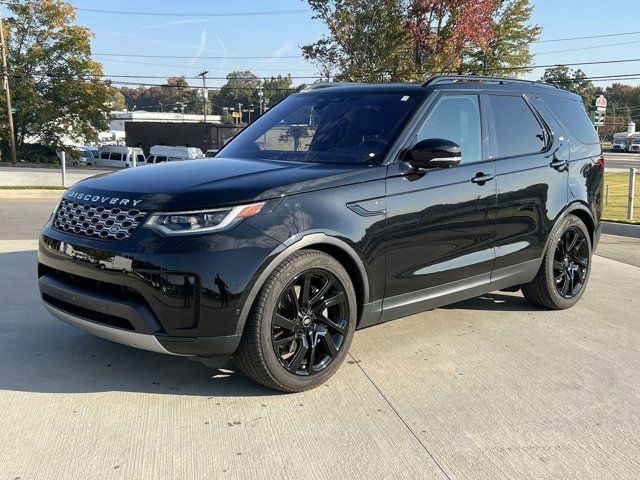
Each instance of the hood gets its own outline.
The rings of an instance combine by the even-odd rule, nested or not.
[[[234,205],[323,189],[364,182],[385,177],[386,166],[378,166],[291,162],[267,160],[252,160],[215,157],[204,159],[172,162],[126,169],[117,172],[95,176],[74,184],[65,194],[65,198],[101,205],[148,210],[182,210]]]

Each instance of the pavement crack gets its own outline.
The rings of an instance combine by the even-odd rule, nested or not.
[[[391,409],[421,446],[443,474],[447,480],[452,480],[442,465],[438,461],[428,447],[410,426],[380,388],[378,386],[369,375],[362,366],[360,360],[356,360],[351,353],[347,353],[353,362],[361,371]]]

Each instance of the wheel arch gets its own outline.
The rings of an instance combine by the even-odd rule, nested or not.
[[[596,229],[595,221],[592,214],[587,206],[579,202],[574,202],[566,208],[565,214],[562,218],[570,214],[576,216],[581,219],[587,228],[589,233],[592,246],[594,245],[595,237],[595,227]]]
[[[258,294],[268,277],[279,264],[294,252],[305,249],[321,251],[330,255],[341,263],[351,278],[356,293],[358,308],[358,320],[362,312],[363,305],[369,301],[369,278],[364,263],[356,251],[344,240],[322,233],[311,233],[288,245],[283,245],[284,248],[277,252],[275,256],[268,260],[266,266],[262,269],[253,282],[240,311],[236,329],[236,334],[242,334],[248,316]]]

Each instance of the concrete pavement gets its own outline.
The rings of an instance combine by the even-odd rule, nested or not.
[[[640,267],[596,255],[588,291],[575,308],[557,313],[530,307],[519,294],[496,293],[356,332],[349,360],[326,385],[302,394],[280,395],[251,383],[232,367],[216,372],[188,360],[136,350],[86,335],[50,317],[40,304],[36,286],[35,227],[24,224],[15,228],[12,239],[0,240],[0,429],[0,479],[258,478],[487,479],[635,479],[640,468],[640,297]],[[22,206],[41,222],[51,208],[43,200],[37,208]],[[1,200],[0,222],[7,226],[7,201]],[[628,244],[623,250],[639,252],[640,245]],[[614,241],[624,237],[603,236],[603,240]]]

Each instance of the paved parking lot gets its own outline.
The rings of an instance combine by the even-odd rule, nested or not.
[[[278,394],[253,384],[232,368],[216,371],[188,360],[140,351],[86,335],[51,318],[38,301],[33,222],[43,222],[52,201],[33,201],[22,207],[35,218],[12,230],[5,212],[16,212],[15,200],[0,200],[0,326],[0,479],[269,478],[570,479],[636,479],[640,470],[640,268],[626,259],[640,251],[640,239],[605,236],[601,256],[596,256],[588,291],[580,303],[569,311],[553,312],[531,308],[519,294],[497,293],[357,332],[348,361],[328,383],[312,391],[293,395]]]

